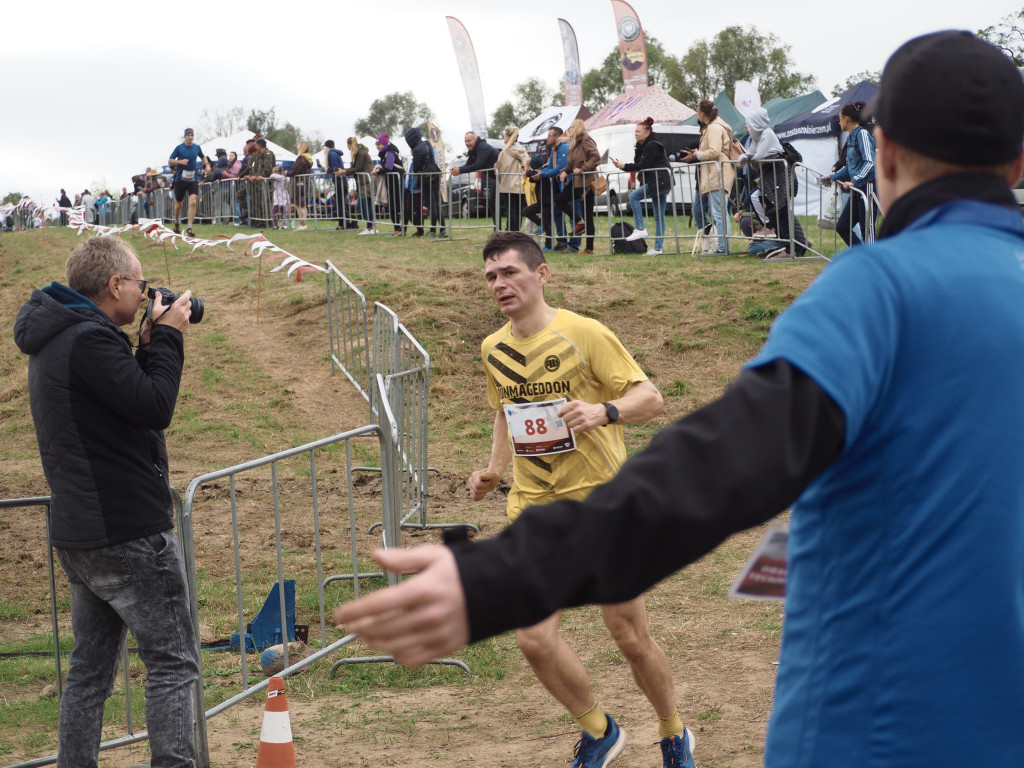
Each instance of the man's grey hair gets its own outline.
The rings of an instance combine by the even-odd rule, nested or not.
[[[78,247],[69,258],[66,264],[67,283],[70,288],[88,298],[93,299],[101,297],[111,276],[116,274],[125,277],[132,271],[134,251],[118,237],[93,237]]]

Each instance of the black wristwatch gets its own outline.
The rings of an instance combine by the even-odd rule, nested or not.
[[[606,425],[615,423],[619,418],[619,412],[617,407],[607,402],[603,402],[602,404],[605,409],[608,420]]]

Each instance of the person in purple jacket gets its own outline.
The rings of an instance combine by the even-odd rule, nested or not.
[[[404,179],[405,171],[398,148],[390,142],[390,138],[388,132],[382,132],[377,138],[375,144],[378,151],[379,162],[374,168],[373,175],[378,177],[383,175],[387,196],[389,217],[395,228],[394,235],[403,235],[402,216],[402,210]]]

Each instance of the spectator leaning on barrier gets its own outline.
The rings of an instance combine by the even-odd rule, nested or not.
[[[306,222],[307,218],[307,182],[312,169],[312,156],[309,150],[309,144],[305,141],[300,141],[297,146],[297,156],[292,167],[285,175],[294,179],[294,202],[299,218],[298,230],[307,230]]]
[[[248,163],[243,169],[239,178],[246,183],[240,183],[236,197],[240,206],[242,224],[249,224],[253,209],[255,209],[255,219],[268,219],[269,210],[263,210],[263,206],[269,205],[269,198],[265,190],[257,189],[254,184],[270,177],[276,164],[276,159],[274,153],[268,149],[267,142],[263,136],[254,139],[254,150],[249,156]]]
[[[494,167],[498,157],[499,151],[472,131],[466,133],[464,139],[467,150],[467,162],[462,166],[451,168],[452,176],[473,172],[480,172],[481,178],[481,190],[484,197],[486,209],[492,217],[496,215],[495,200],[496,181],[494,177]]]
[[[565,237],[565,224],[560,210],[556,207],[555,198],[561,189],[559,177],[568,164],[569,137],[564,137],[562,128],[553,125],[548,131],[546,142],[548,155],[545,164],[530,177],[538,183],[537,192],[540,206],[541,222],[545,235],[543,251],[565,251],[570,249]]]
[[[385,132],[378,135],[375,144],[378,153],[379,163],[374,166],[373,171],[374,176],[383,176],[385,185],[389,217],[394,227],[393,235],[403,235],[402,212],[404,177],[404,168],[399,150],[390,140],[389,134]]]
[[[13,333],[19,349],[29,355],[28,374],[30,402],[45,476],[50,488],[49,540],[70,582],[71,626],[75,641],[60,707],[57,764],[60,768],[96,767],[103,726],[104,700],[112,694],[126,632],[130,630],[146,670],[146,721],[153,766],[194,766],[193,684],[199,679],[198,649],[191,618],[184,571],[175,534],[164,430],[171,423],[184,363],[183,333],[189,326],[191,294],[187,291],[170,307],[155,299],[152,321],[147,318],[141,328],[138,351],[119,326],[130,325],[146,302],[146,283],[138,258],[120,238],[93,237],[78,247],[67,262],[67,286],[55,282],[34,293],[18,314]]]
[[[539,175],[535,173],[545,165],[545,159],[543,155],[538,153],[530,157],[528,168],[524,171],[523,184],[526,199],[529,203],[523,211],[523,215],[535,228],[531,233],[528,227],[527,231],[534,235],[544,232],[541,218],[543,207],[541,196],[542,189]]]
[[[237,154],[233,151],[228,153],[228,161],[222,176],[223,179],[232,179],[237,178],[242,168],[242,161],[238,159]]]
[[[192,227],[196,210],[199,180],[199,158],[202,158],[202,167],[209,172],[209,163],[200,146],[194,143],[194,130],[186,127],[183,142],[172,151],[168,164],[175,170],[172,186],[175,201],[174,206],[174,233],[180,233],[180,213],[186,194],[188,195],[188,216],[186,234],[194,237]]]
[[[378,233],[375,227],[375,215],[373,194],[372,175],[374,166],[367,147],[359,143],[357,137],[349,137],[346,143],[352,158],[352,165],[344,172],[355,178],[359,209],[362,217],[366,223],[366,228],[358,235],[374,235]]]
[[[647,117],[644,121],[637,123],[635,129],[636,144],[633,163],[625,163],[618,159],[613,159],[613,164],[621,170],[638,173],[637,188],[630,192],[628,197],[634,218],[634,230],[625,239],[631,241],[648,237],[643,220],[643,199],[650,197],[653,206],[656,226],[654,246],[648,250],[647,255],[658,255],[662,253],[665,228],[665,211],[668,195],[672,187],[670,163],[664,146],[653,133],[653,118]]]
[[[499,231],[502,229],[501,222],[506,219],[506,231],[520,231],[524,201],[522,181],[530,158],[525,150],[517,144],[519,135],[519,127],[512,125],[505,128],[503,134],[505,146],[499,154],[495,164],[495,171],[498,176],[498,210],[496,219]]]
[[[324,144],[326,154],[327,172],[333,176],[334,194],[333,198],[337,207],[338,223],[335,229],[340,230],[358,227],[355,222],[349,221],[350,214],[348,198],[348,183],[341,150],[337,149],[333,140],[329,139]]]
[[[555,203],[574,224],[573,232],[577,237],[569,242],[570,246],[578,247],[579,241],[578,236],[586,230],[587,236],[584,253],[588,255],[593,254],[596,225],[594,217],[594,191],[590,185],[594,178],[594,172],[600,163],[600,153],[593,138],[587,134],[584,121],[576,118],[571,124],[568,132],[571,142],[567,157],[567,165],[560,177],[563,187],[555,199]]]
[[[735,167],[727,161],[732,139],[732,129],[719,117],[717,105],[707,99],[702,99],[697,106],[698,118],[703,126],[697,150],[685,150],[682,155],[683,161],[708,163],[700,166],[700,195],[707,195],[714,225],[717,230],[718,238],[716,254],[725,254],[728,250],[727,241],[729,216],[728,205],[729,194],[735,180]]]
[[[745,165],[749,164],[758,187],[751,196],[751,203],[759,217],[763,216],[768,228],[774,231],[779,240],[787,241],[787,246],[768,254],[765,258],[788,258],[801,255],[806,251],[806,239],[799,219],[794,214],[790,231],[790,205],[795,179],[787,161],[784,148],[770,125],[770,119],[765,108],[757,108],[748,115],[745,122],[745,127],[752,140],[747,152],[740,156],[740,162]],[[792,254],[788,250],[791,236],[796,248]]]
[[[217,148],[215,151],[216,159],[212,166],[207,179],[210,182],[216,182],[224,178],[224,174],[228,166],[227,151],[223,148]]]
[[[411,172],[409,178],[410,189],[417,189],[425,200],[429,211],[431,227],[429,232],[431,236],[446,237],[444,226],[444,214],[441,208],[441,171],[436,160],[433,147],[422,138],[419,128],[414,127],[407,130],[404,137],[412,153]],[[423,236],[422,219],[422,201],[417,204],[414,199],[411,204],[414,219],[417,229],[413,236]],[[415,199],[416,192],[412,192]]]
[[[1009,56],[967,32],[945,31],[916,38],[901,46],[886,63],[874,103],[877,186],[885,219],[878,241],[841,252],[800,298],[776,319],[763,349],[719,399],[665,429],[610,482],[583,502],[563,502],[527,511],[497,538],[470,544],[377,552],[374,559],[388,571],[420,575],[337,610],[334,617],[366,643],[418,665],[515,626],[529,625],[563,606],[626,599],[699,558],[735,532],[764,522],[791,505],[784,629],[765,757],[767,768],[918,768],[965,760],[977,766],[1019,766],[1024,748],[1024,473],[1024,312],[1024,224],[1011,190],[1024,171],[1024,82]]]
[[[862,195],[867,193],[867,186],[875,182],[874,138],[862,120],[862,114],[865,106],[864,102],[853,102],[842,107],[839,119],[841,131],[849,132],[844,152],[844,164],[826,178],[830,181],[838,181],[848,192],[853,188],[862,193],[850,192],[849,197],[836,223],[836,231],[847,245],[861,244],[863,238],[853,230],[860,225],[861,235],[866,235],[867,219],[865,200]]]

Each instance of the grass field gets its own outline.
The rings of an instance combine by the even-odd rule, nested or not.
[[[274,259],[257,260],[222,246],[192,253],[126,233],[151,283],[192,292],[206,301],[206,318],[186,334],[186,366],[175,418],[167,434],[173,485],[182,491],[196,475],[367,424],[367,406],[344,377],[330,375],[324,278],[308,273],[301,283],[271,272]],[[572,722],[531,676],[509,634],[475,646],[459,656],[474,669],[471,679],[448,667],[411,671],[392,665],[351,666],[331,680],[324,662],[290,681],[288,694],[297,751],[302,765],[568,765],[575,736]],[[687,255],[623,256],[550,254],[549,303],[595,317],[613,329],[665,396],[665,412],[650,424],[626,429],[630,451],[640,450],[656,430],[716,397],[763,342],[770,323],[822,269],[819,262],[765,264],[738,255],[700,260]],[[330,258],[368,298],[391,307],[431,356],[430,443],[432,521],[472,522],[491,536],[504,525],[503,495],[473,505],[466,499],[465,478],[488,459],[492,415],[487,406],[478,345],[503,321],[483,287],[479,231],[456,241],[427,242],[410,238],[358,237],[343,232],[267,232],[273,242],[315,264]],[[756,530],[733,538],[715,552],[652,590],[647,600],[653,629],[676,670],[680,713],[698,737],[697,760],[701,766],[758,766],[781,626],[779,606],[729,600],[724,593],[760,535]],[[36,509],[1,511],[0,594],[0,718],[0,762],[10,763],[53,752],[56,744],[56,699],[43,689],[54,680],[51,658],[11,654],[46,650],[51,644],[44,522]],[[71,230],[47,229],[0,236],[0,315],[9,333],[0,349],[0,499],[46,494],[28,403],[25,360],[9,334],[16,313],[32,289],[63,278],[63,262],[80,240]],[[592,607],[571,612],[564,621],[566,635],[587,663],[600,702],[630,730],[631,745],[615,765],[649,765],[655,762],[653,717]],[[200,500],[195,519],[201,621],[215,637],[230,631],[236,619],[230,529],[221,487]],[[267,534],[268,480],[257,474],[239,493],[247,612],[250,619],[276,577],[272,533]],[[308,481],[309,463],[295,462],[279,468],[286,522],[295,528],[285,537],[288,575],[298,580],[299,621],[319,627],[303,483]],[[263,703],[252,700],[209,722],[214,765],[253,764]],[[207,704],[219,702],[239,690],[239,656],[209,652],[204,659]],[[324,525],[328,561],[341,569],[350,546],[347,518],[328,517]],[[380,491],[369,478],[359,486],[359,558],[366,558],[374,539],[365,535]],[[108,738],[124,734],[123,686],[120,681],[107,709]],[[141,663],[130,663],[135,727],[144,724]],[[101,755],[102,766],[144,761],[145,747]],[[67,594],[57,572],[62,646],[70,647]],[[326,490],[345,458],[337,450],[317,465]],[[375,447],[359,445],[357,462],[375,463]],[[196,227],[198,236],[238,232],[235,228]],[[406,544],[438,538],[430,532],[406,535]],[[341,586],[329,596],[334,605],[350,593]],[[340,654],[365,655],[368,649],[355,644]],[[327,515],[342,513],[325,500]]]

